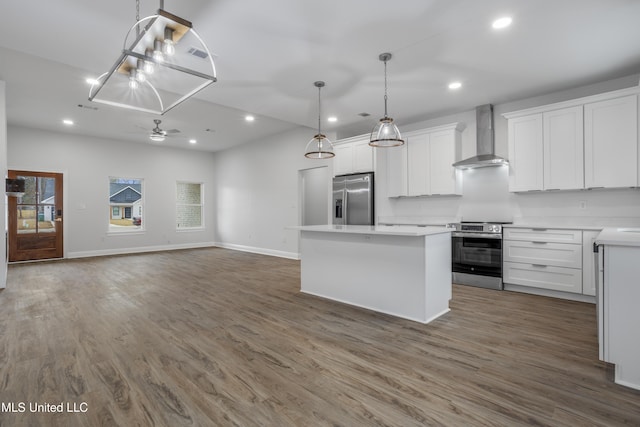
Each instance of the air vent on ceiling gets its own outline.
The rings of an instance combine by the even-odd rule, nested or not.
[[[98,108],[94,106],[92,106],[81,104],[76,105],[80,108],[88,109],[96,111]]]
[[[208,55],[206,51],[193,47],[191,47],[188,51],[188,53],[194,56],[199,58],[204,59],[208,58]]]

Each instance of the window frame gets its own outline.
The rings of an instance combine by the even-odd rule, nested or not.
[[[112,235],[117,235],[140,234],[146,231],[145,225],[146,225],[145,215],[146,211],[145,207],[145,182],[144,178],[135,178],[120,176],[108,176],[108,190],[107,201],[110,213],[107,219],[107,234]],[[136,180],[140,185],[140,190],[141,196],[139,200],[139,205],[142,211],[141,218],[141,225],[137,226],[133,225],[129,226],[118,226],[111,224],[114,208],[118,208],[121,216],[124,218],[126,205],[112,205],[110,200],[111,198],[111,185],[113,180],[126,181],[121,183],[136,184]],[[134,201],[130,206],[132,214],[131,219],[138,216],[135,215],[135,203],[138,201]]]
[[[175,188],[175,226],[177,232],[192,231],[196,231],[205,229],[205,200],[204,195],[205,193],[204,188],[205,184],[199,181],[177,180]],[[180,227],[178,224],[178,209],[182,206],[200,207],[200,226]],[[198,185],[200,190],[200,204],[186,203],[180,203],[178,197],[179,187],[181,184]]]

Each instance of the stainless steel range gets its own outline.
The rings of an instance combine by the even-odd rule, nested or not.
[[[452,261],[453,283],[503,290],[502,273],[502,223],[460,222],[446,226],[453,229],[452,234]]]

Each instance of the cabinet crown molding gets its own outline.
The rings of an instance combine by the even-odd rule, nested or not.
[[[542,113],[565,108],[584,105],[584,104],[617,98],[630,95],[640,94],[640,86],[636,86],[619,90],[592,95],[588,96],[535,107],[504,113],[502,115],[505,119],[510,119],[533,114]]]

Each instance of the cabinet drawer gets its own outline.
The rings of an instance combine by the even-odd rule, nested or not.
[[[531,264],[504,262],[503,269],[503,283],[512,284],[552,290],[574,293],[582,293],[582,271],[578,269],[548,266],[539,266]]]
[[[541,265],[574,268],[582,269],[582,246],[578,245],[562,243],[535,242],[521,241],[510,241],[508,240],[503,242],[503,260],[507,262],[516,262]]]
[[[503,231],[503,238],[506,240],[517,240],[532,241],[582,244],[582,230],[568,230],[558,229],[536,228],[505,228]]]

